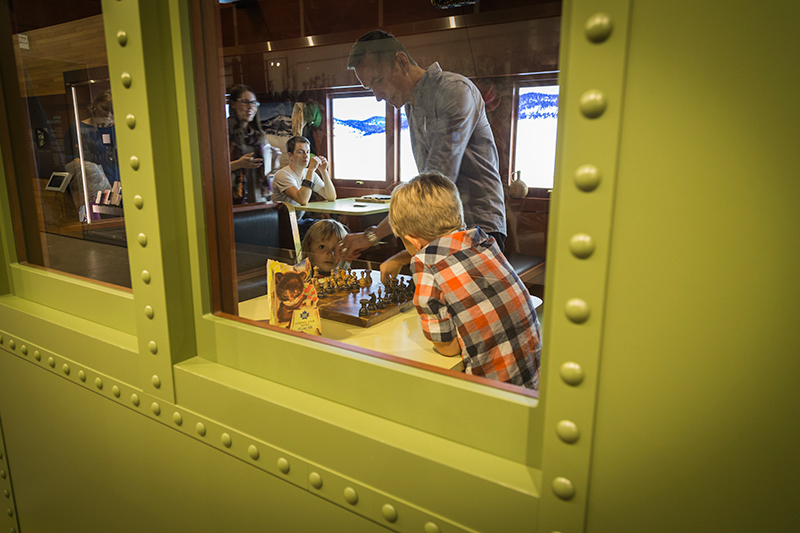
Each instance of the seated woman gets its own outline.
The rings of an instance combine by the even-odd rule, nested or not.
[[[344,261],[337,261],[334,250],[348,232],[347,228],[339,222],[333,219],[324,219],[315,222],[307,232],[302,242],[300,260],[308,258],[312,268],[317,267],[318,276],[327,277],[334,268],[349,268],[349,263]]]
[[[271,146],[258,118],[259,103],[251,89],[245,85],[237,85],[230,91],[229,104],[228,131],[230,147],[232,198],[234,204],[262,202],[266,201],[270,193],[268,174],[277,167],[281,154],[280,150]]]

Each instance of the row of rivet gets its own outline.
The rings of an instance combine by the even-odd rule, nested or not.
[[[120,46],[124,48],[128,42],[128,34],[123,30],[119,30],[116,35],[117,40]],[[125,88],[130,88],[132,84],[132,76],[127,72],[123,72],[120,77],[122,83]],[[127,114],[125,122],[129,129],[133,130],[136,125],[136,117],[132,114]],[[142,209],[144,205],[143,198],[139,195],[135,195],[133,199],[133,204],[138,210]],[[150,320],[154,320],[155,312],[151,305],[144,306],[144,314]],[[135,155],[130,156],[130,166],[136,172],[140,166],[139,158]],[[137,237],[137,241],[141,247],[146,248],[148,241],[147,236],[143,233],[139,233]],[[158,352],[158,344],[154,341],[148,343],[148,350],[155,356]],[[151,378],[151,385],[156,389],[160,389],[161,383],[159,376],[155,375]],[[141,276],[144,283],[149,284],[151,280],[150,274],[147,270],[143,270]]]
[[[10,485],[6,468],[4,464],[5,460],[5,454],[2,448],[3,439],[0,433],[0,480],[4,481],[3,485]],[[9,503],[10,507],[8,507],[6,513],[9,518],[14,518],[14,514],[13,503]],[[3,496],[10,501],[11,498],[11,493],[9,489],[4,487],[3,490]],[[13,527],[10,528],[11,533],[16,533],[16,529]],[[4,342],[2,335],[0,335],[0,345]],[[15,519],[12,523],[16,523]]]
[[[239,433],[237,439],[255,441],[247,446],[247,456],[252,460],[251,464],[268,473],[275,475],[275,472],[262,463],[255,463],[262,456],[258,444],[265,448],[278,451],[278,449]],[[388,523],[395,523],[399,517],[396,507],[390,503],[384,503],[381,508],[381,515]],[[359,503],[359,494],[355,487],[347,486],[342,493],[343,500],[352,507]],[[285,477],[291,470],[288,454],[278,453],[279,456],[275,464],[276,469]],[[195,437],[208,444],[213,444],[206,440],[209,422],[198,421],[194,426]],[[238,434],[229,428],[220,432],[220,444],[230,453],[233,443],[232,434]],[[320,472],[312,471],[308,477],[308,483],[315,489],[320,490],[324,484]],[[184,414],[170,403],[170,408],[175,409],[171,418],[175,425],[184,430]],[[150,403],[150,410],[156,419],[165,423],[161,419],[162,407],[158,400]],[[97,391],[103,391],[110,379],[98,376],[92,381]],[[427,521],[424,526],[424,533],[437,533],[441,530],[435,522]],[[134,392],[130,394],[130,404],[136,408],[140,407],[141,401],[138,393]],[[113,384],[111,388],[112,395],[117,399],[122,397],[120,384]],[[79,369],[76,374],[79,381],[89,385],[86,371]],[[72,370],[68,362],[63,362],[61,369],[65,377],[70,377]],[[55,370],[57,364],[56,357],[51,355],[46,358],[47,366]],[[32,355],[36,361],[41,363],[43,359],[41,351],[35,348]],[[10,338],[7,345],[12,351],[16,351],[16,342]],[[29,352],[28,345],[22,344],[19,351],[27,356]],[[5,479],[6,473],[0,470],[0,477]],[[0,334],[0,346],[6,341]],[[194,436],[190,430],[186,430],[185,435]],[[202,417],[192,412],[191,416]],[[365,486],[359,490],[370,490]],[[296,458],[302,463],[306,464],[302,459]],[[158,377],[153,375],[154,381]]]
[[[596,119],[604,113],[608,104],[605,94],[599,89],[590,89],[583,93],[579,100],[579,110],[586,119]],[[596,13],[589,18],[584,26],[586,38],[591,42],[597,44],[605,42],[611,34],[613,26],[610,16],[604,13]],[[581,192],[588,193],[595,191],[601,183],[601,171],[593,164],[585,164],[576,169],[574,176],[574,184]],[[585,260],[593,255],[596,245],[592,236],[583,232],[572,235],[568,244],[570,252],[576,259]],[[580,325],[587,322],[591,314],[589,304],[582,298],[570,298],[565,305],[565,314],[572,323]],[[575,387],[581,384],[586,377],[581,365],[575,362],[564,362],[560,368],[560,377],[567,385]],[[564,419],[556,424],[556,433],[564,444],[575,444],[580,438],[580,429],[574,421]],[[576,488],[571,480],[565,477],[557,476],[551,481],[551,488],[556,496],[564,500],[571,500],[576,495]]]

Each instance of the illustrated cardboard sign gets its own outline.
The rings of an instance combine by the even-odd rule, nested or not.
[[[321,324],[317,307],[318,299],[317,294],[311,279],[310,263],[307,259],[294,266],[271,260],[267,261],[267,295],[270,311],[270,324],[321,336]]]

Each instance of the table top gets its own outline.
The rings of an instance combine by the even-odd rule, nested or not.
[[[324,337],[355,346],[446,369],[451,369],[459,371],[463,369],[463,362],[459,356],[449,357],[440,355],[433,350],[433,344],[424,337],[416,309],[412,307],[409,311],[402,312],[386,320],[368,328],[362,327],[322,318],[322,329]],[[239,303],[239,316],[254,320],[267,320],[269,316],[267,296],[262,296]],[[532,297],[537,308],[542,304],[542,300],[536,297]]]
[[[346,215],[364,215],[384,213],[389,213],[389,203],[378,203],[360,202],[355,198],[342,198],[334,201],[309,202],[306,206],[297,206],[296,209],[301,209],[307,212],[313,212]]]
[[[464,367],[460,356],[448,357],[440,355],[433,350],[433,344],[424,337],[416,310],[412,307],[409,311],[402,312],[386,320],[368,328],[362,327],[322,318],[323,337],[355,346],[435,366],[441,368],[459,370]],[[267,296],[261,296],[256,298],[239,302],[239,316],[254,320],[267,320],[269,315]]]

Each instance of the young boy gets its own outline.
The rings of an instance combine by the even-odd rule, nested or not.
[[[436,350],[443,355],[461,355],[467,373],[538,390],[541,351],[540,326],[529,293],[493,240],[479,228],[464,229],[463,208],[455,185],[439,172],[425,172],[394,190],[390,205],[389,218],[394,234],[401,238],[408,252],[412,255],[411,268],[416,286],[414,300],[425,336],[434,343]]]

